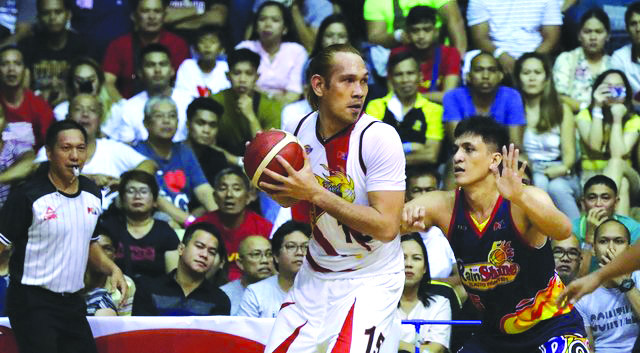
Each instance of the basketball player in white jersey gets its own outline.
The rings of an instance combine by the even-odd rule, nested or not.
[[[277,181],[277,185],[261,183],[261,188],[269,193],[283,205],[307,210],[314,231],[306,258],[292,288],[280,310],[265,352],[363,352],[397,352],[398,340],[385,339],[393,332],[394,311],[400,298],[404,282],[403,257],[398,233],[405,191],[405,160],[400,139],[394,128],[362,113],[367,90],[368,71],[358,51],[348,45],[335,45],[326,48],[311,60],[309,69],[310,85],[309,103],[316,111],[284,128],[299,138],[307,153],[306,165],[297,172],[281,157],[277,157],[288,173],[287,177],[264,171]]]

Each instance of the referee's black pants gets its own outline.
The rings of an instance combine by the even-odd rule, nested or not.
[[[56,293],[40,287],[24,285],[11,281],[7,293],[7,312],[18,346],[20,353],[97,353],[96,345],[89,325],[86,318],[86,304],[83,296],[78,293],[64,294]]]

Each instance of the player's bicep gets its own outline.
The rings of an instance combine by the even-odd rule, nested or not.
[[[26,236],[33,217],[33,213],[30,202],[24,193],[16,188],[12,188],[0,212],[0,244],[7,245],[15,241],[20,236]]]

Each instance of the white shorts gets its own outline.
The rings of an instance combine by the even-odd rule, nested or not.
[[[398,339],[385,340],[399,331],[398,322],[394,321],[396,309],[400,300],[404,284],[404,272],[351,279],[324,279],[317,276],[305,263],[296,276],[294,285],[288,294],[279,312],[264,353],[283,353],[287,352],[304,353],[326,352],[337,353],[398,353]]]

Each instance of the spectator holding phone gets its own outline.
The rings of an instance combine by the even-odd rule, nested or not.
[[[576,122],[582,144],[582,183],[597,174],[604,174],[614,180],[620,191],[620,201],[617,208],[617,213],[629,215],[629,182],[638,178],[637,172],[631,168],[629,160],[630,155],[640,136],[640,117],[634,113],[631,94],[632,90],[629,81],[623,72],[618,70],[607,70],[598,76],[594,83],[592,91],[592,101],[588,109],[583,110],[576,116]]]

